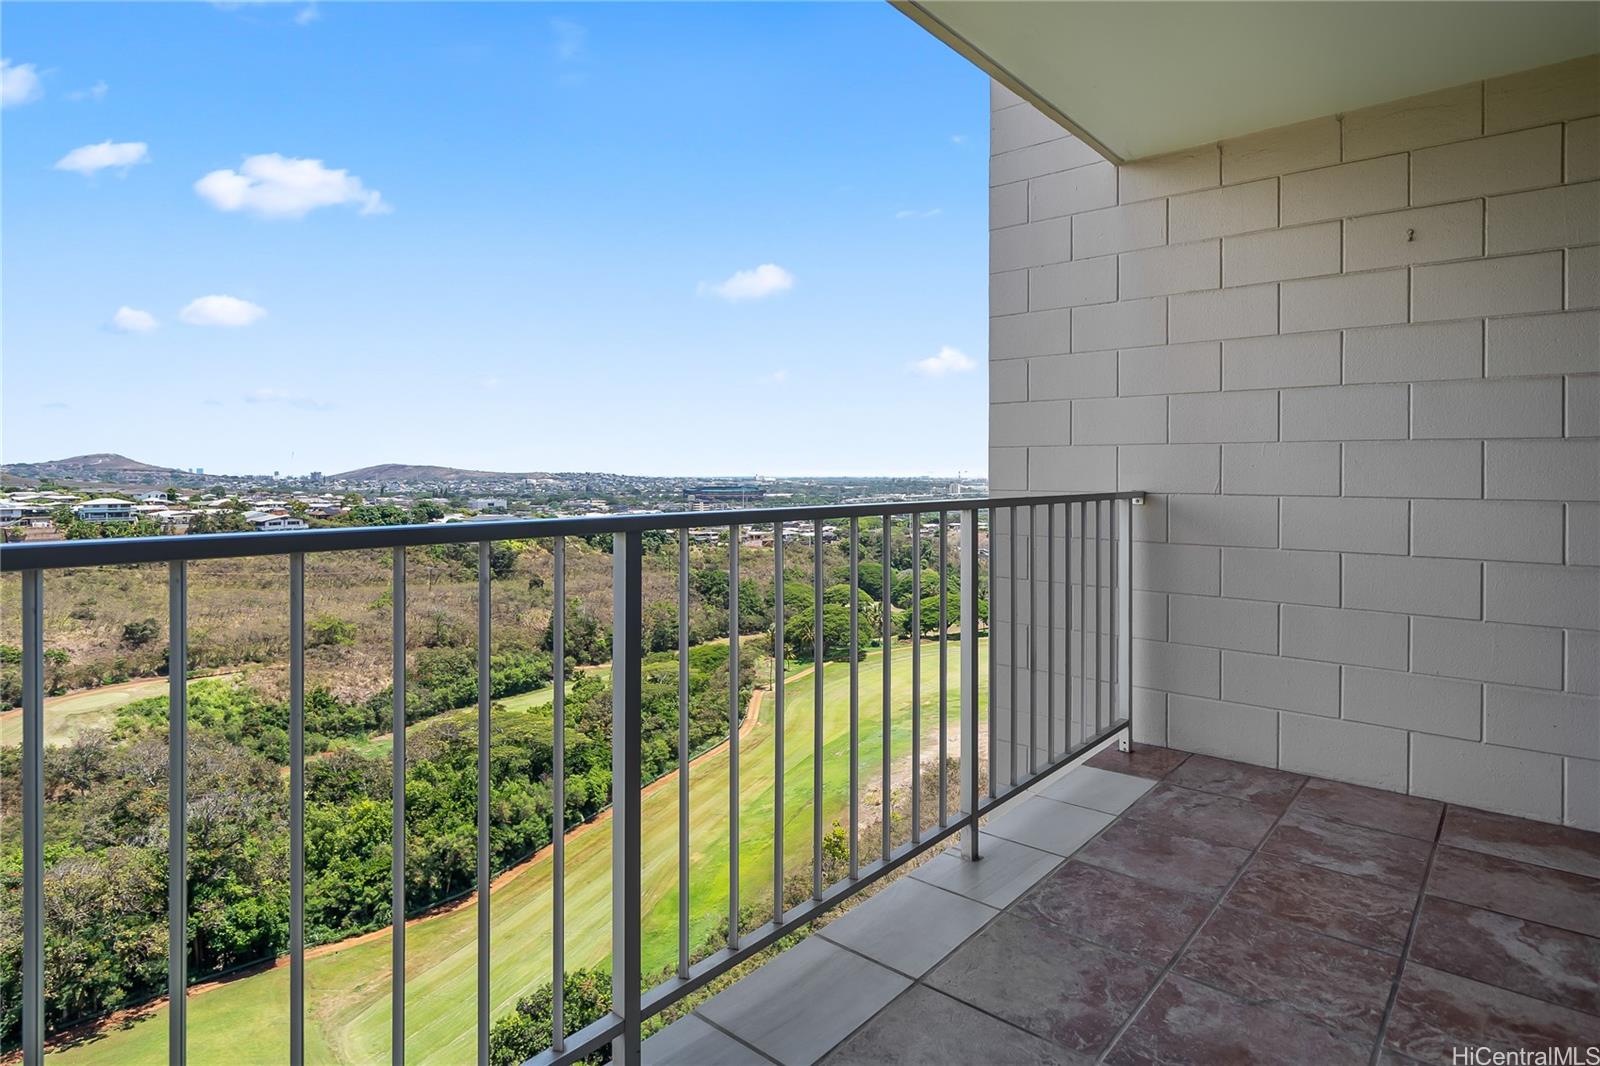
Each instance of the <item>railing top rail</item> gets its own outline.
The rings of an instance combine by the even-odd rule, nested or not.
[[[666,512],[409,525],[12,543],[0,546],[0,572],[165,562],[420,546],[562,536],[587,536],[639,531],[719,528],[802,521],[923,514],[952,511],[1143,498],[1142,491],[1001,497],[964,497],[951,499],[711,511]]]

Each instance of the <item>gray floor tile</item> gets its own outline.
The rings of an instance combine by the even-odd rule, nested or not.
[[[690,1013],[644,1041],[642,1047],[642,1062],[647,1066],[770,1066],[770,1062],[695,1015]]]
[[[1005,907],[1034,885],[1062,861],[1059,856],[990,835],[985,828],[980,841],[980,861],[969,862],[953,851],[943,853],[912,872],[911,876],[994,907]]]
[[[936,1063],[982,1063],[997,1066],[1049,1066],[1082,1062],[1061,1048],[923,986],[916,986],[889,1006],[824,1060],[825,1066],[929,1066]]]
[[[805,1066],[816,1061],[911,984],[905,977],[813,935],[703,1004],[697,1012],[787,1066]]]
[[[1010,805],[986,826],[986,832],[1067,858],[1115,819],[1113,815],[1038,796],[1020,799]]]
[[[999,913],[993,908],[906,876],[824,928],[821,935],[913,977],[919,977]]]
[[[1060,774],[1040,790],[1041,794],[1051,798],[1115,815],[1120,813],[1156,784],[1150,779],[1104,770],[1089,766],[1081,766]]]

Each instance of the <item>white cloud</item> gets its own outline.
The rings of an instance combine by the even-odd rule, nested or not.
[[[762,382],[769,385],[780,386],[786,384],[789,380],[790,374],[788,368],[779,368],[764,376]]]
[[[103,101],[109,90],[107,83],[102,80],[87,89],[75,90],[67,94],[68,99],[75,102],[90,101],[97,103]]]
[[[117,169],[125,173],[132,166],[149,162],[148,146],[143,142],[124,142],[114,143],[109,140],[96,144],[86,145],[73,149],[54,164],[54,169],[79,173],[87,177],[105,169]]]
[[[158,320],[149,312],[122,305],[113,315],[111,321],[112,328],[120,332],[129,333],[147,333],[158,327]]]
[[[276,387],[261,387],[246,393],[243,398],[246,403],[255,404],[277,404],[309,410],[327,410],[333,407],[331,403],[305,394]]]
[[[766,263],[749,270],[738,271],[723,281],[715,283],[701,282],[697,291],[702,295],[710,294],[731,302],[759,299],[792,289],[796,280],[790,272],[775,264]]]
[[[935,207],[927,210],[912,210],[908,209],[896,211],[894,217],[899,220],[926,219],[936,217],[942,214],[942,208]]]
[[[963,145],[967,143],[967,137],[963,134],[951,134],[950,139],[951,143],[957,145]]]
[[[366,188],[361,179],[342,169],[327,168],[321,160],[293,158],[271,153],[246,157],[238,171],[227,169],[210,172],[193,185],[197,193],[220,211],[246,210],[268,218],[300,218],[316,208],[349,204],[357,205],[363,215],[388,213],[391,209],[378,191]]]
[[[249,301],[227,295],[208,295],[193,300],[179,312],[179,318],[188,325],[205,326],[238,327],[248,326],[266,315],[265,309]]]
[[[960,350],[950,346],[942,346],[936,355],[918,361],[912,365],[916,372],[929,377],[941,377],[947,374],[967,372],[976,368],[976,362]]]
[[[557,58],[565,63],[579,59],[584,55],[587,37],[587,29],[582,25],[569,19],[555,18],[549,22],[555,40],[554,47]]]
[[[39,100],[43,95],[43,89],[36,66],[32,64],[13,64],[11,60],[0,58],[0,106],[7,107],[17,106]]]
[[[313,2],[298,10],[292,19],[296,25],[305,26],[317,21],[323,16],[317,4]]]

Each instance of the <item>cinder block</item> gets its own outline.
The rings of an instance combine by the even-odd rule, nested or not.
[[[1490,441],[1485,443],[1485,498],[1498,500],[1600,501],[1600,442],[1591,438],[1557,441]]]
[[[999,154],[1069,136],[1071,135],[1058,124],[1031,106],[1023,106],[1004,109],[993,113],[991,121],[990,147],[992,154]]]
[[[1291,657],[1404,670],[1408,662],[1408,618],[1403,615],[1285,603],[1282,607],[1280,645],[1281,653]]]
[[[1402,500],[1378,499],[1284,497],[1281,506],[1281,542],[1283,547],[1297,549],[1395,554],[1407,553],[1409,537],[1409,504]]]
[[[1460,321],[1351,330],[1344,335],[1344,381],[1348,383],[1369,382],[1404,382],[1477,378],[1483,375],[1484,345],[1483,325],[1475,321]],[[1502,322],[1520,322],[1528,319],[1492,320],[1491,325]]]
[[[1214,596],[1220,593],[1220,554],[1218,548],[1160,543],[1135,543],[1133,555],[1133,587],[1150,591]]]
[[[1158,396],[1077,400],[1074,404],[1073,444],[1125,444],[1166,442],[1166,398]]]
[[[1566,123],[1564,143],[1565,150],[1564,180],[1570,183],[1600,178],[1600,117],[1592,117]]]
[[[1548,126],[1424,149],[1411,153],[1412,204],[1424,205],[1547,187],[1561,183],[1561,127]]]
[[[1561,758],[1555,756],[1425,734],[1412,735],[1410,793],[1447,802],[1548,821],[1560,821],[1562,810]]]
[[[1585,567],[1490,562],[1485,565],[1484,618],[1489,621],[1600,630],[1600,570]]]
[[[1040,401],[1023,404],[991,406],[990,441],[992,446],[1052,445],[1070,441],[1071,401]]]
[[[1034,268],[1028,271],[1029,310],[1037,310],[1113,302],[1118,298],[1116,256],[1105,256],[1091,259],[1083,259]]]
[[[1173,396],[1169,401],[1169,439],[1173,442],[1262,442],[1276,440],[1278,433],[1277,393],[1270,391],[1245,391],[1224,393],[1207,393]]]
[[[1338,118],[1328,117],[1224,141],[1221,145],[1222,181],[1231,184],[1334,164],[1340,162],[1340,124]]]
[[[1489,133],[1593,115],[1600,111],[1600,57],[1589,55],[1578,59],[1488,80],[1485,84],[1485,131]]]
[[[1133,591],[1132,596],[1132,630],[1134,639],[1163,641],[1167,640],[1167,598],[1166,594],[1144,591]]]
[[[1407,156],[1400,154],[1281,176],[1280,212],[1282,225],[1321,221],[1403,208],[1408,204]]]
[[[1414,673],[1560,690],[1563,678],[1563,638],[1560,630],[1415,616],[1412,623],[1412,669]]]
[[[1132,694],[1133,706],[1133,742],[1161,746],[1167,746],[1166,723],[1166,693],[1150,689],[1135,687]]]
[[[1361,159],[1477,137],[1482,133],[1482,85],[1478,81],[1469,84],[1346,113],[1342,118],[1344,160]]]
[[[1216,342],[1180,344],[1120,351],[1119,356],[1120,375],[1118,391],[1123,395],[1162,394],[1217,391],[1221,384],[1221,347]]]
[[[1560,504],[1463,500],[1417,500],[1412,503],[1412,553],[1423,556],[1529,562],[1561,562],[1563,513]]]
[[[1592,631],[1568,630],[1565,634],[1566,663],[1564,687],[1566,691],[1590,695],[1600,695],[1600,635]]]
[[[1404,384],[1366,384],[1302,389],[1286,389],[1281,392],[1280,436],[1285,440],[1352,441],[1356,440],[1403,439],[1408,436],[1410,390]]]
[[[1561,251],[1415,267],[1412,271],[1412,321],[1476,317],[1558,310],[1563,306],[1563,263]]]
[[[1341,268],[1340,225],[1337,221],[1313,225],[1227,237],[1222,241],[1222,277],[1224,285],[1233,286],[1340,273]]]
[[[1202,292],[1183,293],[1170,298],[1170,339],[1175,342],[1212,340],[1276,334],[1278,330],[1278,286],[1269,284]]]
[[[1489,685],[1485,691],[1485,742],[1517,748],[1585,758],[1600,758],[1600,699],[1588,696],[1544,692],[1528,689]]]
[[[1118,295],[1124,299],[1214,289],[1220,285],[1220,251],[1216,240],[1154,248],[1124,253],[1118,256]]]
[[[1184,750],[1266,766],[1277,766],[1277,713],[1266,709],[1174,694],[1168,701],[1168,742]]]
[[[990,274],[990,316],[996,316],[1022,313],[1028,311],[1028,273],[1025,269]]]
[[[1167,533],[1167,516],[1166,495],[1152,493],[1146,496],[1143,504],[1132,508],[1133,519],[1132,526],[1134,540],[1167,542],[1168,538]]]
[[[1210,444],[1129,444],[1118,448],[1119,487],[1125,491],[1209,493],[1220,491],[1219,446]]]
[[[1225,650],[1222,662],[1223,697],[1231,701],[1302,713],[1339,717],[1340,667],[1336,664]]]
[[[1425,558],[1400,555],[1346,554],[1343,560],[1343,605],[1352,608],[1479,620],[1482,604],[1482,563],[1470,560]],[[1380,501],[1403,506],[1405,501]]]
[[[1258,495],[1338,495],[1340,491],[1340,445],[1336,443],[1304,443],[1254,444],[1223,444],[1223,490],[1231,494]]]
[[[1483,469],[1482,446],[1476,442],[1427,441],[1423,442],[1351,442],[1344,446],[1343,479],[1345,495],[1414,498],[1481,498]]]
[[[1043,400],[1115,395],[1117,386],[1117,352],[1101,351],[1048,356],[1027,360],[1029,398]]]
[[[1600,437],[1600,375],[1569,376],[1566,380],[1566,405],[1565,432],[1568,437]]]
[[[1600,312],[1567,312],[1563,313],[1489,320],[1485,325],[1485,374],[1490,377],[1600,372]]]
[[[1060,354],[1070,351],[1071,333],[1070,309],[1059,309],[996,317],[990,319],[990,360],[996,360]]]
[[[1222,387],[1226,390],[1243,390],[1338,384],[1340,380],[1340,334],[1336,332],[1227,340],[1223,347]]]
[[[1339,603],[1339,558],[1335,553],[1270,550],[1228,547],[1222,550],[1222,593],[1230,597],[1265,600],[1274,602],[1334,606]]]
[[[1592,832],[1600,832],[1600,761],[1584,759],[1565,758],[1565,801],[1564,824]]]
[[[1029,221],[1029,183],[1024,180],[990,188],[989,213],[990,230],[1021,225]]]
[[[1166,297],[1077,307],[1072,310],[1072,350],[1087,351],[1115,348],[1152,346],[1167,343],[1167,316]]]
[[[1015,492],[1026,491],[1028,487],[1027,448],[989,448],[989,477],[992,490],[998,492]]]
[[[1570,502],[1566,506],[1566,564],[1571,565],[1600,566],[1600,504]]]
[[[1043,446],[1029,448],[1027,490],[1059,493],[1116,491],[1116,449],[1112,446]]]
[[[1101,162],[1037,178],[1028,183],[1028,192],[1025,207],[1030,217],[1035,220],[1058,217],[1116,205],[1116,167],[1109,162]]]
[[[1593,308],[1600,307],[1600,246],[1568,249],[1566,255],[1565,306],[1569,309]]]
[[[1492,255],[1600,243],[1600,181],[1577,184],[1495,197],[1487,200],[1486,223],[1487,252]]]
[[[1412,436],[1421,439],[1463,439],[1472,438],[1561,436],[1562,424],[1562,391],[1560,378],[1540,378],[1428,382],[1412,385]]]
[[[990,156],[990,186],[1002,185],[1104,161],[1097,152],[1075,137],[1065,137],[1060,139]]]
[[[1131,651],[1133,674],[1141,686],[1166,692],[1216,698],[1220,691],[1220,651],[1216,649],[1163,642],[1134,640]]]
[[[1170,239],[1175,243],[1219,237],[1273,228],[1278,225],[1278,180],[1271,179],[1173,197],[1169,202]]]
[[[1166,242],[1166,214],[1164,201],[1152,201],[1138,204],[1091,211],[1071,216],[1076,251],[1080,258],[1085,258],[1162,245]]]
[[[1431,677],[1408,673],[1347,666],[1343,670],[1342,716],[1347,719],[1397,728],[1474,740],[1481,737],[1482,683]]]
[[[1168,600],[1168,639],[1175,642],[1242,651],[1273,653],[1278,649],[1278,605],[1257,601],[1229,599],[1213,596],[1171,595]]]
[[[1349,781],[1357,784],[1404,793],[1407,786],[1408,737],[1404,731],[1368,724],[1296,714],[1285,714],[1280,717],[1280,769]]]
[[[1350,219],[1344,222],[1344,249],[1343,270],[1354,271],[1476,257],[1484,252],[1484,208],[1481,201],[1472,201]]]
[[[1271,497],[1174,494],[1166,498],[1168,517],[1168,539],[1174,543],[1259,547],[1276,547],[1278,543],[1278,498]]]
[[[1407,321],[1408,275],[1406,270],[1393,270],[1282,282],[1282,332],[1289,333],[1400,323]]]
[[[1025,361],[1013,360],[992,362],[989,366],[990,376],[990,403],[1008,403],[1026,401],[1028,397],[1028,365]]]
[[[1214,144],[1121,166],[1119,180],[1119,199],[1123,204],[1214,187],[1220,184],[1220,166],[1218,149]]]
[[[990,273],[1061,262],[1072,259],[1070,219],[1053,219],[993,230],[990,236]]]

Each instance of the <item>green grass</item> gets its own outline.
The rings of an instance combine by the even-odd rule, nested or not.
[[[413,1064],[467,1062],[473,1057],[476,961],[475,904],[413,924],[407,931],[406,1055]],[[307,961],[307,1061],[364,1065],[389,1059],[391,937],[385,933]],[[189,999],[188,1050],[191,1060],[242,1066],[279,1063],[287,1059],[288,969],[281,967],[212,988]],[[511,1009],[518,997],[550,980],[551,861],[545,852],[492,893],[491,985],[495,1017]],[[728,901],[728,755],[724,745],[691,767],[691,942],[698,941],[726,913]],[[767,692],[757,725],[740,743],[741,900],[763,906],[772,899],[775,702]],[[677,785],[667,780],[646,795],[643,808],[644,965],[647,972],[671,964],[677,955]],[[571,967],[605,964],[610,947],[610,820],[569,838],[566,859],[566,960]],[[786,871],[810,869],[812,831],[813,681],[806,675],[786,683],[784,822]],[[830,662],[824,673],[824,826],[848,817],[848,665]],[[164,1007],[129,1025],[48,1057],[64,1066],[106,1066],[165,1061],[166,1013]],[[877,788],[881,776],[882,655],[874,651],[860,666],[860,779],[863,792]],[[911,646],[903,642],[894,648],[891,747],[896,766],[909,766]],[[923,650],[924,730],[932,737],[937,720],[937,644],[928,642]],[[951,694],[956,691],[959,662],[951,648]],[[959,712],[953,699],[949,710],[952,726]]]
[[[89,729],[112,726],[117,710],[136,700],[168,694],[169,679],[160,677],[76,692],[47,699],[45,703],[45,744],[50,745],[68,744],[79,734]],[[0,719],[0,746],[15,746],[21,744],[22,724],[20,712],[10,712]]]

